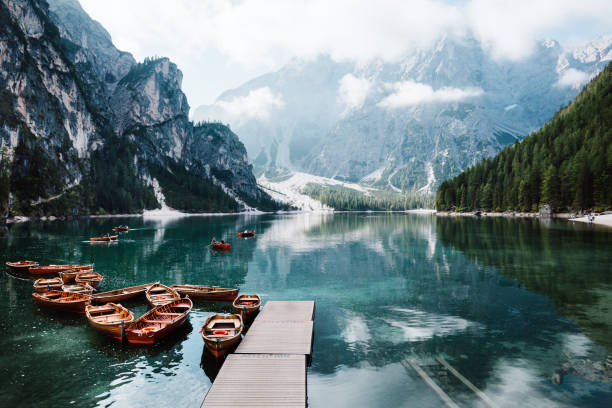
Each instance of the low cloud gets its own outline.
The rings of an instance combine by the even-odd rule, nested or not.
[[[357,109],[362,107],[374,83],[368,79],[355,77],[354,75],[349,73],[341,78],[339,82],[339,101],[346,106],[346,113],[350,110]]]
[[[570,39],[577,44],[609,32],[612,25],[612,0],[523,0],[505,1],[479,0],[454,1],[440,0],[334,0],[287,1],[283,0],[235,0],[231,1],[155,0],[80,0],[86,11],[109,31],[117,47],[132,52],[139,61],[149,55],[169,56],[184,72],[184,84],[191,103],[196,107],[204,98],[208,102],[224,89],[232,88],[255,76],[278,69],[292,57],[313,58],[321,54],[327,54],[337,61],[369,61],[376,58],[395,62],[411,50],[429,46],[443,36],[477,38],[485,49],[499,60],[516,60],[529,56],[536,47],[537,41],[544,38]]]
[[[385,85],[390,90],[393,92],[376,105],[385,108],[398,108],[410,106],[418,104],[440,102],[453,102],[475,97],[482,95],[485,92],[480,88],[472,87],[462,88],[445,87],[435,90],[429,85],[412,81],[404,81]]]
[[[252,118],[260,120],[267,120],[272,110],[276,108],[281,108],[285,105],[281,94],[276,94],[268,87],[263,87],[250,91],[246,96],[237,96],[227,100],[216,101],[216,105],[222,109],[228,114],[235,117],[239,117]]]
[[[555,86],[562,88],[568,88],[579,89],[590,80],[590,76],[588,73],[572,68],[570,68],[561,73],[557,82]]]

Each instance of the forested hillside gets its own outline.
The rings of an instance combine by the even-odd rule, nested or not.
[[[368,210],[377,211],[401,211],[418,208],[430,208],[433,203],[433,199],[431,195],[423,194],[419,195],[384,191],[371,192],[368,196],[362,193],[349,188],[338,186],[329,186],[323,187],[313,184],[309,184],[304,188],[303,193],[338,211],[364,211]]]
[[[455,177],[441,184],[436,195],[436,206],[437,210],[536,211],[545,204],[549,204],[555,211],[586,209],[612,209],[612,64],[610,64],[589,83],[570,105],[558,112],[549,123],[523,140],[503,150],[493,158],[484,160]]]

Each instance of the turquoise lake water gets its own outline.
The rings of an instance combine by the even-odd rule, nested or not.
[[[311,214],[166,218],[129,218],[20,223],[0,230],[0,260],[34,259],[44,263],[94,263],[96,271],[106,275],[101,291],[150,282],[206,284],[237,288],[246,293],[260,293],[265,300],[316,300],[313,361],[307,372],[309,407],[439,407],[444,403],[413,367],[430,377],[458,406],[489,406],[442,364],[446,362],[500,407],[612,407],[612,368],[606,368],[605,361],[612,352],[612,230],[564,221],[505,219],[446,218],[421,215],[352,213],[327,215]],[[199,407],[219,367],[205,354],[199,330],[208,314],[231,311],[231,304],[197,302],[185,326],[152,348],[123,345],[106,338],[88,326],[84,316],[53,313],[39,308],[31,300],[32,282],[2,272],[0,279],[0,331],[0,406],[7,407]],[[117,224],[129,224],[132,230],[113,244],[90,244],[87,238],[105,233]],[[215,253],[206,248],[212,236],[232,242],[230,253]],[[145,299],[122,303],[139,315],[148,310]],[[234,233],[248,228],[258,231],[255,239],[237,240]]]

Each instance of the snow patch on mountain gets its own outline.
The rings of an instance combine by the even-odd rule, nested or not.
[[[375,189],[362,186],[355,183],[348,183],[333,179],[300,172],[296,172],[288,178],[281,181],[274,181],[267,178],[265,174],[258,179],[258,184],[264,188],[274,199],[284,202],[306,211],[331,211],[334,209],[302,193],[304,189],[308,184],[314,184],[322,186],[339,186],[351,189],[362,193],[369,196]]]
[[[423,187],[418,190],[419,193],[429,194],[433,192],[433,184],[434,186],[436,180],[433,166],[431,162],[427,162],[426,164],[427,174],[427,184]]]
[[[367,175],[363,177],[360,181],[364,183],[374,183],[378,181],[382,178],[383,172],[385,171],[386,167],[382,167],[378,169]]]

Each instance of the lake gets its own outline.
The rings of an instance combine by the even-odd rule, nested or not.
[[[34,259],[42,263],[94,263],[96,271],[105,275],[102,291],[149,282],[206,284],[238,288],[245,293],[261,293],[263,300],[316,300],[313,361],[307,372],[309,407],[437,407],[445,404],[422,376],[429,378],[459,406],[488,407],[487,403],[453,373],[464,379],[497,406],[606,407],[612,406],[612,369],[604,364],[612,349],[612,230],[560,220],[448,218],[413,214],[343,213],[165,218],[107,218],[15,224],[0,230],[0,260]],[[0,406],[25,407],[108,407],[199,407],[219,368],[205,352],[199,330],[208,314],[231,311],[231,304],[196,302],[187,324],[160,343],[148,348],[124,345],[103,337],[89,326],[83,316],[53,313],[36,306],[31,300],[32,281],[4,273],[0,279],[0,309],[2,313],[0,345]],[[105,233],[117,224],[129,224],[132,229],[113,244],[90,244],[87,238]],[[232,241],[231,253],[214,253],[206,247],[212,237]],[[122,303],[139,315],[148,310],[145,298]],[[258,231],[255,239],[237,240],[234,233],[248,228]]]

